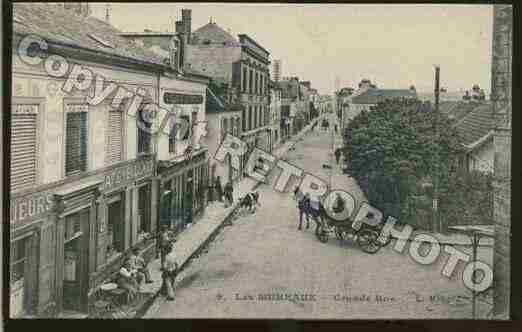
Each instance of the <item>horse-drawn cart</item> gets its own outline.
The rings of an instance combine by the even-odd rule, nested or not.
[[[317,222],[315,233],[320,242],[326,243],[333,234],[341,241],[345,241],[350,239],[358,244],[358,245],[364,252],[372,254],[376,253],[380,248],[389,244],[391,240],[389,236],[384,243],[379,241],[382,225],[376,226],[371,226],[363,222],[359,229],[354,229],[352,220],[341,221],[337,221],[332,218],[326,213],[321,213],[319,218],[313,218]]]

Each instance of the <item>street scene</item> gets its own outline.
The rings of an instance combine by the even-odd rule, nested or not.
[[[270,4],[94,3],[12,3],[13,26],[10,125],[9,228],[9,311],[11,319],[166,319],[189,318],[274,319],[510,319],[511,84],[512,10],[511,5],[418,5]]]

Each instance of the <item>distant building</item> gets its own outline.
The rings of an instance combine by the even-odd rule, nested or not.
[[[359,90],[347,100],[347,105],[348,104],[343,115],[344,122],[351,120],[362,111],[371,111],[376,107],[378,103],[398,98],[413,99],[417,99],[417,92],[413,89],[382,89],[372,88],[369,83],[363,91]]]
[[[486,173],[492,173],[494,164],[494,153],[495,151],[493,143],[494,126],[493,107],[490,103],[476,106],[458,121],[455,125],[461,143],[465,149],[464,154],[460,162],[462,167],[469,171],[480,171]]]
[[[274,82],[278,82],[281,80],[282,72],[282,61],[279,59],[275,60],[273,60],[273,63],[272,78]]]

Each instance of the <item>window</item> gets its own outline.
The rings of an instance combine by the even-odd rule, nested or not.
[[[69,110],[66,113],[66,135],[65,148],[66,152],[65,169],[66,176],[77,174],[86,171],[87,167],[87,105],[68,105]]]
[[[248,116],[248,130],[251,130],[252,128],[252,106],[247,106],[249,107]]]
[[[243,108],[242,113],[242,131],[246,131],[247,130],[246,119],[246,110],[247,109]]]
[[[242,92],[246,92],[247,90],[247,79],[248,73],[247,68],[243,68],[242,83]]]
[[[170,129],[169,132],[169,153],[175,153],[175,148],[177,132],[176,117],[175,113],[170,113],[168,123]]]
[[[106,165],[114,164],[123,160],[123,112],[119,110],[111,110],[107,113],[109,114],[108,125],[108,131],[106,149]]]
[[[11,190],[13,192],[33,186],[36,182],[37,152],[37,123],[38,105],[15,105],[11,118],[11,166],[10,170]]]
[[[259,88],[258,84],[259,78],[257,71],[255,74],[254,93],[257,94],[258,94],[258,86]]]
[[[250,70],[249,73],[249,93],[252,94],[253,92],[253,70]]]
[[[145,107],[138,111],[138,115],[136,119],[137,120],[138,134],[138,154],[149,153],[151,152],[151,131],[152,123],[151,112],[147,111]]]

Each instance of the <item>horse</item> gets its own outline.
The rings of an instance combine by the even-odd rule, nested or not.
[[[239,208],[242,209],[247,208],[249,212],[254,213],[256,210],[256,206],[260,206],[259,199],[259,194],[256,190],[256,192],[252,192],[248,193],[242,198],[240,199],[240,203]]]

